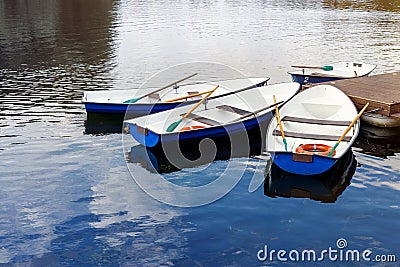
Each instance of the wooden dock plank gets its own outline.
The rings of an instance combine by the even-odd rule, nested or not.
[[[324,83],[332,85],[340,89],[349,96],[358,108],[360,108],[368,102],[370,103],[368,110],[380,109],[376,113],[382,114],[388,116],[398,117],[398,113],[400,113],[400,72],[394,72],[392,73],[388,73],[356,78],[333,81]]]
[[[400,113],[394,113],[396,114],[391,114],[391,117],[396,118],[400,120]]]

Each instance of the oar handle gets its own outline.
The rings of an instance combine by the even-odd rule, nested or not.
[[[285,139],[284,133],[280,117],[279,112],[278,105],[276,105],[277,101],[276,103],[276,98],[274,94],[273,97],[273,98],[275,106],[276,116],[277,120],[280,130],[281,134],[283,139]]]
[[[347,128],[340,138],[339,138],[338,142],[339,144],[342,140],[354,125],[361,116],[368,106],[369,106],[369,103],[370,102],[366,103],[364,107],[362,109],[353,120],[349,126]]]
[[[186,99],[192,97],[198,96],[208,93],[212,92],[210,91],[204,91],[206,92],[201,92],[192,94],[185,96],[179,97],[172,99],[170,99],[163,102],[167,102],[167,103],[176,101]]]
[[[316,69],[320,69],[323,67],[317,66],[312,66],[298,65],[293,65],[290,67],[299,68],[309,68]]]
[[[218,90],[219,85],[217,85],[214,89],[209,92],[205,97],[196,104],[195,104],[193,108],[188,111],[182,118],[182,120],[186,119],[191,113],[207,99],[217,88]]]
[[[260,83],[256,84],[253,84],[249,86],[236,90],[222,94],[215,96],[212,97],[212,99],[215,99],[220,98],[234,94],[235,94],[251,89],[255,89],[255,88],[263,86],[264,85],[260,85]],[[269,77],[262,83],[266,83],[268,82],[270,78]]]
[[[210,97],[213,99],[221,98],[227,96],[234,94],[236,94],[247,90],[256,88],[262,86],[259,82],[258,84],[254,84],[240,89],[222,94],[216,96]],[[201,93],[189,95],[190,96],[185,96],[181,98],[177,98],[164,101],[166,102],[172,102],[187,98],[204,94],[209,92],[211,91],[207,91]],[[267,83],[270,78],[267,78],[266,80],[261,83],[263,84]],[[186,84],[184,85],[188,85],[190,84]]]
[[[292,67],[299,68],[306,68],[317,69],[321,69],[326,71],[330,71],[333,70],[333,66],[310,66],[296,65],[292,65]]]
[[[282,136],[282,140],[284,144],[285,151],[287,151],[287,141],[286,141],[282,125],[279,113],[278,105],[275,105],[276,115],[277,121],[279,125],[280,131]],[[273,95],[273,99],[275,104],[276,104],[276,99],[275,95]]]
[[[365,104],[365,105],[353,120],[344,132],[340,137],[336,143],[332,148],[328,156],[332,156],[335,150],[339,144],[350,130],[361,116],[364,112],[368,106],[369,104],[369,102]]]

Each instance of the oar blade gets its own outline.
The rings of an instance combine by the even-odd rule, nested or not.
[[[304,68],[302,69],[306,68],[317,69],[321,69],[327,71],[331,71],[333,70],[333,66],[308,66],[296,65],[292,65],[292,67],[299,68]]]
[[[283,140],[285,151],[288,151],[286,138],[283,139]]]
[[[339,144],[339,142],[337,142],[332,148],[329,154],[327,155],[330,157],[332,157],[334,152]]]
[[[130,103],[135,103],[141,99],[142,98],[132,98],[134,99],[130,99],[123,102],[123,103],[132,104]]]
[[[332,71],[333,70],[333,66],[324,66],[321,68],[325,71]]]
[[[182,119],[179,119],[179,120],[169,125],[167,129],[166,128],[166,132],[173,132],[182,121]]]

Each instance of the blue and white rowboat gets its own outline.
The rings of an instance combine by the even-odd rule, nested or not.
[[[291,82],[257,87],[227,96],[206,101],[206,105],[202,104],[172,132],[167,132],[167,128],[173,123],[177,121],[192,108],[193,105],[185,105],[174,109],[153,114],[133,119],[125,120],[131,135],[141,144],[147,147],[155,147],[163,144],[175,142],[188,142],[189,145],[193,145],[197,142],[205,138],[223,138],[242,133],[256,128],[263,124],[267,124],[272,117],[274,108],[273,95],[276,95],[278,103],[281,104],[287,101],[295,95],[300,90],[300,84]]]
[[[252,78],[234,79],[212,82],[199,82],[177,85],[172,85],[159,92],[146,96],[134,103],[127,103],[130,99],[134,99],[147,94],[155,89],[112,90],[94,91],[85,91],[82,99],[87,113],[118,114],[124,115],[125,114],[129,117],[136,117],[171,109],[183,104],[189,104],[197,102],[202,97],[199,93],[205,92],[213,88],[217,84],[221,85],[219,89],[212,97],[239,90],[245,88],[250,88],[265,85],[269,79],[268,77],[262,77],[260,78]],[[190,95],[194,96],[172,102],[165,102],[176,98],[186,97]]]
[[[321,174],[327,171],[349,150],[356,138],[359,132],[359,119],[337,147],[333,156],[327,155],[357,115],[357,111],[352,101],[340,90],[330,85],[318,85],[301,92],[293,98],[279,110],[283,130],[287,145],[287,151],[285,147],[279,125],[276,118],[272,119],[267,130],[267,151],[271,153],[274,162],[277,166],[286,171],[291,173],[303,175],[314,175]]]
[[[368,64],[364,63],[350,62],[340,62],[325,66],[293,66],[301,69],[297,70],[288,72],[291,76],[293,81],[303,84],[328,82],[329,81],[344,79],[360,77],[369,75],[376,67],[376,65]]]

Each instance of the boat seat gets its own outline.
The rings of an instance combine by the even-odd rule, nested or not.
[[[302,123],[306,123],[323,125],[342,126],[349,126],[351,123],[351,121],[343,121],[325,120],[315,119],[303,118],[288,116],[286,116],[281,119],[283,121],[295,122]]]
[[[157,93],[153,93],[149,95],[148,96],[151,104],[152,103],[161,101],[160,95]]]
[[[317,140],[334,141],[339,141],[337,140],[341,137],[340,136],[326,135],[318,134],[300,133],[296,132],[292,132],[284,131],[285,137],[291,137],[303,139],[313,139]],[[274,136],[281,136],[281,132],[278,130],[274,130],[273,133]],[[348,141],[350,141],[352,137],[350,136],[345,136],[342,141],[350,142]]]
[[[187,118],[196,121],[212,126],[217,126],[221,124],[219,122],[212,119],[208,118],[207,118],[193,113],[189,114]],[[182,117],[185,114],[181,114]]]
[[[217,106],[216,108],[227,111],[241,115],[245,115],[253,113],[236,107],[233,107],[229,105],[219,105],[221,106]]]

